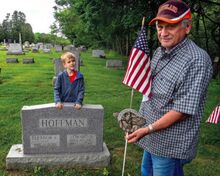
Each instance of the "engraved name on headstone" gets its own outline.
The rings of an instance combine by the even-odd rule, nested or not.
[[[58,135],[31,135],[30,138],[30,146],[31,148],[46,147],[60,147],[60,136]]]
[[[67,118],[63,119],[57,118],[52,119],[50,118],[48,118],[43,119],[39,119],[39,128],[74,128],[81,127],[79,128],[87,127],[88,125],[87,119],[85,118],[79,119],[75,118],[77,119]]]

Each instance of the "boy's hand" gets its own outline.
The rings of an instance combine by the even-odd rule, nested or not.
[[[74,108],[78,110],[81,109],[81,105],[80,104],[76,104],[75,103]]]
[[[63,104],[59,102],[57,103],[55,104],[57,105],[55,105],[57,109],[62,109],[63,108]]]

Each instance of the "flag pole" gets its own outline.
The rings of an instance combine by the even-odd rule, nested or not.
[[[125,144],[124,154],[123,163],[122,172],[122,176],[124,176],[125,163],[126,159],[127,147],[128,140],[126,138]],[[131,92],[130,104],[130,108],[132,108],[133,98],[134,93],[134,89],[132,89]],[[141,29],[143,29],[145,22],[145,17],[143,17],[142,21],[142,25]],[[126,133],[126,137],[127,137],[128,133],[127,131]]]
[[[126,159],[127,148],[127,144],[128,140],[126,138],[125,144],[124,154],[123,163],[122,172],[122,176],[124,176],[125,163]],[[134,93],[134,89],[131,90],[130,104],[130,108],[132,108],[133,97]],[[127,137],[128,133],[127,131],[126,133],[126,137]]]
[[[124,176],[125,163],[126,159],[127,148],[127,144],[128,140],[126,139],[124,153],[123,163],[122,172],[122,176]],[[126,134],[126,138],[128,134],[128,133],[127,131]]]
[[[134,93],[134,89],[131,90],[130,105],[130,108],[132,108],[133,98]]]
[[[143,17],[142,22],[142,29],[143,29],[145,22],[145,17]]]

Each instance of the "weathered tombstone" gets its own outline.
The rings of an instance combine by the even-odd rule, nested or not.
[[[6,63],[19,63],[17,58],[6,58]]]
[[[30,44],[29,41],[25,41],[24,44],[24,48],[30,48]]]
[[[48,104],[29,106],[24,106],[21,111],[22,125],[22,137],[23,145],[21,144],[13,145],[10,150],[6,158],[6,169],[30,169],[38,166],[42,167],[53,168],[61,167],[68,168],[79,167],[92,168],[105,167],[109,165],[110,159],[110,154],[107,147],[103,141],[103,122],[104,110],[101,105],[83,105],[81,110],[75,110],[72,103],[68,103],[64,104],[64,108],[61,110],[56,109],[54,103]]]
[[[108,68],[121,69],[122,69],[122,61],[120,60],[107,60],[106,63],[106,67]]]
[[[92,57],[94,57],[105,58],[105,54],[104,50],[93,50],[92,53]]]
[[[35,63],[34,58],[24,58],[23,60],[23,64],[31,64]]]
[[[58,52],[62,52],[62,46],[60,45],[55,45],[55,51]]]
[[[54,71],[56,77],[60,72],[62,72],[64,69],[63,64],[60,58],[54,58],[53,61],[54,67]]]
[[[64,70],[63,64],[60,58],[54,58],[53,60],[54,68],[54,72],[55,74],[52,81],[52,86],[54,86],[57,78],[57,75]]]
[[[77,49],[80,51],[86,51],[87,50],[85,46],[83,45],[82,45]]]
[[[8,39],[7,41],[8,43],[12,43],[12,39]]]
[[[76,57],[76,64],[75,68],[78,72],[80,69],[80,52],[74,49],[69,51],[74,54]]]
[[[22,46],[20,44],[16,43],[10,43],[8,49],[7,55],[20,55],[24,54],[23,49],[22,51]]]
[[[73,45],[68,45],[63,47],[65,48],[62,50],[67,51],[75,51],[76,49],[77,48]]]
[[[51,51],[51,49],[45,48],[43,50],[44,53],[50,53]]]
[[[37,48],[36,46],[32,48],[32,53],[38,53],[39,51],[38,46]]]
[[[40,42],[36,44],[36,47],[40,50],[42,50],[44,48],[44,44],[41,42]]]
[[[53,45],[51,43],[47,43],[44,45],[44,49],[49,49],[53,48]]]

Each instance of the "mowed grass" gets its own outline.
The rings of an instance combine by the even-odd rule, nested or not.
[[[10,147],[14,144],[22,144],[20,113],[22,107],[26,105],[32,105],[49,103],[53,102],[53,92],[52,79],[54,75],[54,69],[52,59],[60,57],[61,53],[53,52],[49,54],[39,53],[33,53],[29,52],[21,56],[6,56],[6,51],[0,51],[0,67],[2,70],[0,76],[2,83],[0,86],[0,175],[21,176],[27,176],[31,175],[40,176],[71,176],[95,176],[106,175],[117,176],[121,174],[123,160],[124,142],[124,133],[119,127],[117,122],[112,114],[129,107],[130,103],[130,99],[131,89],[121,83],[126,68],[121,70],[109,69],[106,68],[106,59],[119,59],[123,61],[125,68],[127,58],[110,51],[106,51],[107,58],[105,59],[92,58],[91,50],[81,53],[81,57],[84,65],[80,67],[80,71],[84,74],[86,87],[84,104],[101,104],[104,108],[104,140],[111,154],[111,162],[109,167],[102,169],[80,169],[78,168],[65,170],[61,168],[52,170],[48,170],[43,168],[37,167],[32,170],[18,171],[7,171],[5,167],[5,159]],[[198,154],[195,160],[190,164],[185,166],[186,176],[216,176],[220,175],[220,125],[206,124],[205,121],[211,112],[220,101],[220,86],[217,80],[212,80],[209,89],[205,112],[201,127],[201,135],[198,150]],[[129,144],[128,147],[125,171],[125,176],[140,176],[140,171],[141,159],[143,150],[133,144]],[[138,110],[141,100],[141,94],[135,91],[133,101],[133,108]],[[15,57],[19,59],[19,64],[6,64],[6,57]],[[32,57],[36,60],[34,64],[23,64],[22,59],[27,57]]]

